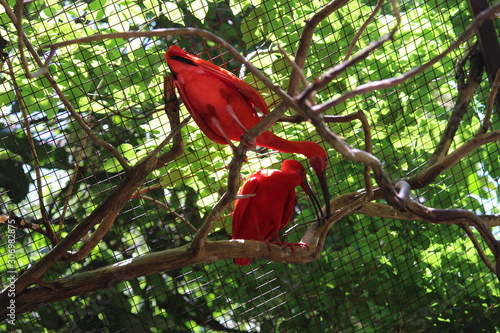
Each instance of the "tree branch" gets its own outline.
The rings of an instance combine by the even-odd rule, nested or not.
[[[159,161],[155,154],[175,136],[180,136],[180,128],[186,123],[188,119],[181,123],[173,131],[153,152],[135,166],[126,174],[125,178],[115,189],[110,196],[89,215],[86,219],[81,222],[63,239],[46,255],[21,274],[16,282],[16,294],[20,294],[30,285],[41,281],[44,274],[54,263],[63,258],[70,260],[76,260],[83,259],[85,254],[91,246],[96,244],[95,240],[102,238],[102,233],[104,229],[109,227],[143,181],[146,176],[154,170],[163,165]],[[81,250],[74,255],[68,255],[70,248],[84,237],[96,224],[101,224],[88,245],[83,245]],[[169,158],[173,159],[182,153],[182,149],[175,148],[178,151],[171,150],[167,153],[159,157],[165,161]],[[6,304],[10,301],[7,295],[7,289],[4,289],[0,297],[0,304]]]
[[[50,223],[50,219],[47,212],[44,201],[42,179],[41,169],[33,137],[31,131],[30,123],[22,95],[21,90],[18,85],[15,77],[13,68],[10,59],[6,57],[5,62],[7,63],[9,70],[9,74],[11,78],[16,98],[19,104],[21,112],[23,116],[25,131],[33,160],[34,169],[36,176],[36,188],[40,209],[42,216],[42,221],[45,230],[45,234],[54,246],[57,244],[59,240]]]
[[[294,61],[297,65],[298,68],[303,69],[307,57],[314,32],[318,24],[319,24],[327,17],[350,1],[348,0],[332,0],[309,19],[305,21],[305,26],[300,38]],[[296,96],[298,92],[300,82],[300,78],[303,74],[299,72],[296,68],[293,68],[290,78],[287,94],[291,96]]]
[[[488,133],[477,135],[475,136],[453,152],[446,156],[439,162],[429,166],[423,170],[418,172],[414,175],[406,179],[413,189],[425,187],[435,180],[438,175],[449,169],[471,153],[471,152],[485,144],[498,141],[500,140],[500,130],[496,130]]]
[[[486,114],[485,115],[481,126],[479,129],[477,134],[481,134],[486,133],[488,129],[491,125],[491,118],[493,111],[493,107],[495,103],[496,99],[496,97],[498,94],[500,86],[500,70],[499,70],[496,75],[493,81],[491,89],[488,97]],[[497,104],[500,104],[500,100],[499,98],[499,103]]]
[[[386,0],[379,0],[379,1],[372,12],[362,25],[358,30],[353,38],[351,42],[344,58],[344,62],[345,61],[351,56],[355,46],[361,35],[366,29],[368,25],[374,18],[377,13],[378,13],[385,1]]]
[[[353,213],[360,214],[375,217],[385,218],[389,219],[408,220],[422,220],[428,222],[430,222],[408,211],[403,212],[396,210],[390,205],[373,202],[366,202]],[[489,227],[500,226],[500,215],[479,215],[478,217]]]
[[[70,276],[29,288],[16,297],[16,313],[19,314],[28,312],[44,305],[59,301],[70,297],[105,288],[142,276],[163,272],[201,263],[208,263],[231,258],[250,256],[254,258],[270,259],[274,261],[304,263],[314,260],[308,250],[304,248],[297,248],[294,255],[289,248],[283,248],[279,245],[272,244],[268,246],[265,242],[237,240],[239,241],[225,241],[205,242],[203,247],[198,252],[194,253],[189,244],[176,248],[147,254],[134,258],[124,260],[108,266],[87,272],[77,273]],[[1,306],[0,311],[0,320],[5,319],[7,312],[7,306]]]
[[[415,201],[410,198],[410,185],[404,181],[400,181],[395,185],[398,190],[398,195],[404,202],[406,209],[410,212],[433,223],[451,223],[458,224],[465,223],[474,226],[478,232],[479,232],[493,254],[496,262],[496,268],[491,270],[496,274],[499,281],[500,281],[500,242],[496,240],[493,234],[484,222],[475,214],[466,210],[460,209],[438,209],[427,207]],[[491,268],[494,266],[486,259],[485,264]],[[483,261],[487,256],[481,255]],[[479,250],[480,254],[483,250]]]
[[[83,119],[66,97],[53,77],[47,70],[51,60],[55,54],[55,50],[52,49],[44,64],[33,47],[28,38],[22,30],[21,17],[17,17],[5,0],[0,0],[0,3],[4,8],[12,22],[18,22],[16,25],[19,36],[19,43],[22,62],[25,72],[26,77],[30,79],[43,75],[48,81],[50,85],[54,90],[60,100],[73,117],[96,145],[100,146],[109,151],[118,161],[124,170],[128,170],[130,168],[127,163],[126,159],[118,151],[114,146],[107,142],[98,138]],[[36,63],[40,68],[35,75],[29,74],[27,62],[24,55],[24,45]],[[20,3],[18,7],[23,7],[22,1],[17,1]]]
[[[428,165],[432,165],[444,158],[448,152],[462,119],[466,112],[473,97],[478,87],[481,82],[484,69],[484,64],[481,56],[476,49],[476,51],[468,52],[467,57],[470,61],[470,67],[467,81],[465,81],[464,76],[465,76],[463,66],[467,62],[465,58],[462,62],[462,66],[459,66],[457,77],[458,87],[458,96],[451,115],[440,141],[428,163]]]
[[[401,17],[395,0],[392,0],[393,10],[396,20],[396,24],[391,30],[391,31],[384,35],[376,41],[371,42],[370,44],[359,52],[349,60],[345,61],[338,65],[328,70],[318,79],[312,84],[304,89],[297,97],[299,105],[303,105],[306,100],[308,100],[310,95],[313,94],[323,88],[342,73],[348,68],[363,60],[364,59],[386,42],[392,39],[397,31],[401,22]],[[319,105],[311,107],[318,113],[321,113],[334,106],[334,105],[329,106],[335,99]],[[349,97],[354,97],[354,95]]]
[[[347,92],[338,97],[321,104],[314,106],[313,110],[318,113],[322,113],[331,108],[349,99],[362,94],[395,86],[402,83],[411,78],[421,73],[445,57],[449,53],[458,47],[474,34],[475,30],[484,22],[496,17],[496,12],[500,10],[500,2],[493,5],[488,9],[482,12],[475,18],[470,26],[464,31],[460,37],[456,40],[443,52],[428,62],[411,70],[400,76],[367,83],[360,85],[354,89]],[[330,72],[325,80],[329,79],[332,74]],[[346,66],[343,62],[342,66]],[[318,87],[322,87],[321,83]]]

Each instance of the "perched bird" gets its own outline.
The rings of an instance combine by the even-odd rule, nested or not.
[[[260,94],[249,85],[230,72],[191,54],[172,44],[165,55],[167,63],[173,75],[177,89],[186,107],[199,127],[208,138],[217,143],[232,145],[231,141],[240,141],[243,134],[261,121],[259,111],[264,115],[269,113],[266,103]],[[327,155],[325,149],[316,143],[309,141],[291,141],[283,139],[275,135],[271,131],[267,131],[256,138],[256,145],[288,153],[297,153],[306,156],[319,179],[322,189],[327,210],[327,216],[330,216],[330,197],[326,182],[325,170],[327,165]]]
[[[295,187],[300,185],[313,200],[313,204],[317,202],[307,182],[305,169],[301,163],[295,160],[285,160],[281,166],[281,170],[269,169],[260,170],[248,178],[239,191],[239,195],[255,195],[242,198],[236,200],[232,217],[232,239],[260,240],[269,243],[272,238],[276,243],[286,246],[291,246],[293,251],[295,246],[308,246],[304,243],[294,243],[280,242],[278,234],[288,223],[292,215],[296,198]],[[236,265],[245,266],[249,264],[251,258],[237,258],[233,260]]]

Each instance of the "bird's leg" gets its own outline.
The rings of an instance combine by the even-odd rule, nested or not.
[[[234,110],[230,104],[227,104],[225,108],[226,111],[233,119],[243,131],[243,132],[245,135],[248,131],[244,125],[243,125],[234,111]],[[246,146],[250,149],[254,149],[256,145],[252,144],[248,144],[247,142],[245,142],[242,140]]]
[[[220,132],[224,137],[233,150],[236,150],[236,147],[232,143],[229,137],[222,128],[218,119],[214,117],[213,117],[210,119],[212,123]]]
[[[222,128],[218,119],[214,117],[212,117],[211,120],[212,124],[217,128],[224,137],[228,143],[228,144],[232,149],[234,153],[236,152],[237,148],[231,141],[229,137]],[[245,155],[244,157],[244,161],[245,163],[248,162],[248,161]]]
[[[248,130],[245,127],[241,122],[235,113],[234,110],[230,104],[227,104],[225,108],[227,113],[232,117],[239,126],[244,132],[245,134]]]

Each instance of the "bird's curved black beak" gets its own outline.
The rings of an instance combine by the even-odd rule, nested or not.
[[[312,202],[315,210],[316,210],[317,214],[318,222],[321,224],[325,218],[322,211],[320,202],[319,201],[314,193],[306,179],[301,184],[301,186],[311,199]]]

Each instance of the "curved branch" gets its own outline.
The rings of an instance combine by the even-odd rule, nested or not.
[[[500,242],[496,240],[492,232],[482,220],[478,216],[471,212],[463,209],[438,209],[427,207],[409,198],[410,193],[409,184],[404,181],[400,181],[395,187],[405,189],[405,190],[397,194],[401,197],[405,204],[405,208],[410,212],[433,223],[452,223],[464,227],[460,224],[473,225],[480,234],[494,256],[496,263],[496,269],[482,252],[481,246],[477,248],[481,257],[485,263],[497,276],[500,282]],[[474,244],[478,243],[473,240]]]
[[[456,40],[443,52],[428,62],[409,71],[404,74],[397,77],[371,82],[360,85],[354,89],[349,91],[338,97],[324,103],[312,107],[315,112],[322,113],[331,108],[349,99],[362,94],[391,87],[400,84],[413,77],[421,73],[445,57],[449,53],[458,47],[474,34],[475,30],[485,21],[495,18],[496,12],[500,10],[500,2],[493,5],[488,9],[482,12],[475,18],[470,26],[464,31],[460,37]],[[306,93],[304,91],[301,95]]]
[[[313,37],[313,34],[318,24],[322,22],[327,17],[350,1],[348,0],[332,0],[309,19],[305,21],[305,26],[300,38],[294,61],[299,69],[303,69],[309,50],[310,45]],[[287,93],[291,96],[295,96],[298,92],[301,74],[296,68],[293,68],[290,79]]]
[[[440,161],[432,165],[417,173],[413,176],[405,180],[410,184],[412,189],[421,188],[426,186],[435,180],[438,175],[447,170],[459,162],[473,151],[483,145],[487,143],[495,142],[500,140],[500,130],[496,130],[488,133],[477,135],[449,154]]]
[[[493,81],[491,89],[488,98],[486,114],[485,114],[482,125],[481,126],[478,131],[478,134],[482,134],[487,132],[488,129],[491,125],[491,118],[493,111],[493,107],[495,103],[496,99],[496,97],[498,94],[500,86],[500,68]]]
[[[124,170],[129,170],[130,168],[126,160],[120,152],[111,144],[106,141],[100,139],[93,133],[91,129],[76,110],[66,97],[53,77],[47,70],[51,60],[55,54],[55,50],[52,49],[45,63],[44,64],[28,38],[22,30],[18,30],[20,42],[20,46],[25,46],[36,63],[40,68],[37,72],[36,76],[29,73],[24,57],[23,48],[20,50],[24,68],[26,77],[31,79],[43,74],[67,110],[96,145],[100,146],[109,151],[118,161]],[[14,13],[5,0],[0,0],[0,3],[4,8],[12,22],[18,22],[19,19]],[[19,29],[22,29],[22,25],[18,24]],[[18,7],[23,7],[22,2]]]
[[[90,247],[101,234],[105,227],[109,227],[116,218],[124,206],[130,199],[142,183],[145,177],[154,170],[163,165],[159,161],[155,154],[150,154],[135,166],[126,174],[125,178],[108,197],[105,201],[100,204],[88,217],[81,222],[47,254],[20,275],[16,282],[16,294],[22,294],[27,287],[32,284],[41,282],[43,276],[46,272],[54,263],[63,258],[70,260],[76,260],[81,259],[81,255]],[[73,256],[69,252],[72,247],[86,235],[96,224],[101,224],[96,235],[88,245],[84,245],[79,253]],[[160,157],[166,160],[167,157],[172,159],[178,156],[182,153],[182,149],[177,149],[175,152],[172,148],[168,153],[164,154]],[[0,296],[0,305],[8,304],[9,300],[7,293],[7,289],[4,289]],[[172,135],[179,135],[180,128],[188,121],[186,120],[174,129]],[[172,137],[168,136],[160,146],[165,145]]]
[[[362,25],[357,32],[353,38],[353,39],[344,58],[345,62],[351,55],[353,51],[355,46],[361,35],[366,29],[368,25],[374,18],[377,13],[378,13],[385,1],[386,0],[379,0],[379,1],[370,15]]]
[[[366,116],[362,110],[358,110],[358,112],[345,115],[325,115],[322,120],[327,123],[343,123],[352,121],[357,119],[361,122],[364,134],[364,141],[365,151],[370,154],[372,153],[371,146],[372,148],[372,139],[371,134],[370,125]],[[373,190],[370,175],[370,169],[365,164],[364,169],[365,186],[368,196],[372,195]]]
[[[391,30],[376,41],[371,42],[369,45],[359,52],[349,60],[345,61],[338,65],[328,70],[318,79],[314,83],[307,87],[299,94],[297,99],[301,105],[313,94],[327,85],[342,73],[349,67],[365,59],[371,53],[377,49],[382,45],[393,38],[398,29],[401,22],[401,17],[395,0],[392,0],[393,10],[396,20],[396,24]],[[336,105],[335,104],[325,108],[321,106],[326,106],[337,99],[333,100],[313,107],[317,113],[321,113]],[[338,98],[339,99],[348,94],[347,93]],[[350,98],[356,96],[356,94],[348,97]]]
[[[16,98],[19,104],[21,112],[23,116],[25,132],[32,156],[34,169],[36,176],[36,188],[40,209],[42,216],[42,222],[44,226],[46,235],[53,245],[57,244],[59,240],[52,227],[44,201],[41,168],[39,162],[39,160],[31,130],[31,126],[22,95],[21,90],[18,85],[14,75],[14,71],[10,59],[6,58],[5,61],[8,66]]]
[[[355,211],[352,213],[375,217],[385,218],[389,219],[408,220],[421,220],[428,221],[408,211],[403,212],[396,210],[392,207],[390,205],[372,202],[365,203]],[[486,225],[491,228],[491,227],[500,226],[500,215],[479,215],[478,217],[485,222]]]
[[[239,241],[207,241],[199,252],[193,253],[190,244],[173,249],[147,254],[131,259],[127,259],[111,265],[90,271],[74,274],[69,277],[59,279],[29,288],[16,297],[16,314],[28,312],[41,306],[55,302],[74,296],[109,287],[141,276],[168,271],[200,263],[208,263],[231,258],[248,256],[276,261],[285,262],[305,263],[314,260],[306,248],[297,248],[294,255],[289,248],[273,244],[269,245],[265,242],[237,240]],[[0,311],[0,321],[7,316],[7,306],[1,306]]]
[[[484,71],[484,62],[481,56],[474,47],[461,62],[461,66],[459,66],[457,76],[458,88],[458,95],[450,117],[447,123],[446,127],[436,148],[427,165],[431,165],[441,160],[446,156],[461,122],[463,117],[468,109],[471,101],[478,87],[482,80],[482,75]],[[468,58],[470,61],[470,66],[468,73],[467,81],[464,80],[465,75],[463,66]]]

